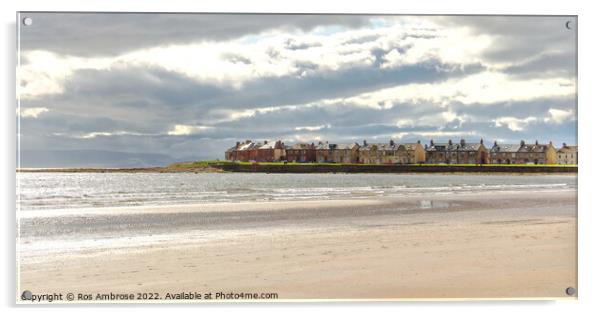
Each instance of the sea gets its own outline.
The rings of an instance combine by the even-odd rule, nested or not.
[[[217,242],[224,238],[261,234],[272,235],[278,230],[291,231],[324,229],[328,230],[337,225],[352,228],[358,225],[385,225],[392,217],[353,209],[344,212],[321,209],[314,210],[271,212],[201,212],[193,213],[177,211],[154,213],[136,212],[146,206],[157,206],[169,209],[176,205],[197,210],[203,203],[233,203],[279,201],[308,201],[364,199],[382,199],[390,197],[418,196],[421,204],[416,206],[420,209],[433,207],[432,200],[436,195],[455,195],[494,192],[524,191],[535,193],[540,192],[577,191],[577,177],[573,175],[422,174],[271,174],[249,173],[17,173],[17,251],[20,262],[34,263],[75,253],[89,255],[102,252],[137,251],[147,246],[165,244],[174,245],[187,242]],[[390,210],[377,210],[383,214],[403,214],[404,209],[397,207]]]
[[[95,208],[125,206],[166,205],[230,202],[319,200],[330,199],[359,199],[372,197],[454,194],[481,192],[577,190],[577,176],[571,175],[448,174],[273,174],[251,173],[51,173],[17,173],[17,207],[20,211],[37,210],[51,210],[74,208]]]

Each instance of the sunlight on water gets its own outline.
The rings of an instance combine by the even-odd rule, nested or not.
[[[154,174],[140,173],[136,174],[64,173],[19,173],[16,178],[20,183],[20,193],[21,210],[60,209],[66,208],[151,205],[228,202],[306,200],[317,199],[337,199],[362,198],[378,196],[398,196],[424,194],[452,194],[465,192],[570,190],[577,188],[576,176],[556,175],[532,175],[526,176],[504,175],[445,175],[423,174],[400,175],[372,174],[184,174]]]

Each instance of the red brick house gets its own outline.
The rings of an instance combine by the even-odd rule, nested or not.
[[[236,157],[237,159],[236,160],[245,162],[252,161],[256,161],[258,153],[258,149],[260,146],[260,144],[253,142],[249,140],[247,140],[242,144],[240,145],[237,151]]]
[[[316,147],[313,142],[312,144],[304,143],[298,143],[300,144],[295,144],[286,148],[286,160],[289,162],[298,162],[302,163],[311,162],[316,162]]]
[[[284,143],[279,140],[277,141],[264,141],[264,143],[259,145],[256,150],[256,157],[255,161],[260,162],[270,162],[281,161],[286,160],[286,156]]]

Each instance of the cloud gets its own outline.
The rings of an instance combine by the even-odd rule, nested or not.
[[[22,117],[27,117],[36,118],[41,114],[49,111],[49,109],[44,107],[36,107],[32,108],[28,108],[24,109],[22,107],[20,112],[19,114],[19,109],[17,109],[17,115],[19,115]]]
[[[174,15],[139,22],[139,15],[62,15],[63,20],[47,15],[41,21],[34,15],[34,27],[23,31],[18,86],[22,110],[40,108],[47,109],[21,121],[21,145],[23,149],[92,149],[163,153],[186,159],[223,157],[223,150],[241,139],[282,139],[288,143],[317,141],[350,142],[368,139],[374,142],[388,141],[391,137],[408,142],[464,138],[470,141],[504,139],[511,143],[525,139],[549,139],[555,142],[576,143],[576,87],[573,34],[547,32],[562,18],[474,19],[399,16],[279,16],[213,15],[204,16]],[[41,30],[40,25],[44,25],[55,31]]]
[[[430,130],[420,131],[403,132],[395,133],[390,136],[393,138],[397,138],[401,139],[408,138],[432,138],[453,137],[465,137],[477,135],[479,134],[475,131],[471,130],[461,131],[452,131]],[[383,135],[378,136],[387,136],[388,134]]]
[[[461,28],[471,34],[478,35],[486,35],[492,43],[479,52],[478,58],[489,68],[503,70],[513,75],[536,77],[542,78],[551,75],[573,77],[576,66],[576,31],[566,29],[565,24],[569,20],[573,25],[577,25],[576,16],[541,16],[537,17],[529,16],[443,16],[426,18],[440,27],[447,28]],[[470,43],[461,40],[459,47]]]
[[[331,125],[329,124],[324,124],[326,125],[311,126],[307,126],[295,127],[294,130],[297,131],[317,131],[329,128],[331,128]]]
[[[175,136],[188,135],[195,134],[201,132],[206,131],[212,128],[213,127],[205,126],[204,126],[182,125],[176,124],[169,132],[168,130],[168,135]]]
[[[75,55],[87,57],[116,55],[145,48],[178,44],[186,44],[204,41],[218,42],[246,37],[247,41],[253,41],[255,34],[278,30],[286,33],[305,32],[326,26],[343,26],[347,28],[354,28],[368,25],[370,16],[346,15],[335,16],[329,15],[242,14],[200,14],[164,13],[158,14],[136,13],[59,13],[22,12],[21,15],[32,17],[34,21],[33,25],[26,28],[21,28],[21,51],[44,50],[66,55]]]
[[[91,139],[99,137],[103,137],[124,136],[151,136],[155,134],[140,133],[125,131],[114,131],[112,132],[93,132],[81,134],[73,134],[57,133],[53,133],[53,135],[58,136],[63,136],[81,139]]]
[[[281,138],[284,141],[286,145],[287,144],[300,142],[304,143],[322,141],[326,141],[325,137],[321,135],[316,133],[297,133],[295,134],[287,135]]]
[[[445,106],[454,102],[460,102],[466,104],[492,104],[503,101],[522,101],[533,100],[545,97],[567,96],[574,95],[574,86],[572,81],[564,78],[530,79],[521,79],[511,78],[507,75],[496,72],[481,72],[474,74],[466,74],[465,76],[444,81],[431,83],[413,83],[374,91],[347,98],[328,100],[329,103],[348,103],[380,109],[389,107],[394,103],[427,101]]]
[[[538,118],[531,116],[524,118],[518,118],[509,116],[496,118],[494,121],[496,127],[505,126],[513,131],[523,131],[527,126],[536,122],[541,122],[555,124],[561,124],[570,119],[574,119],[574,115],[572,110],[565,110],[550,108],[546,116],[544,117]]]
[[[302,82],[310,80],[333,81],[329,73],[339,73],[346,76],[346,81],[379,82],[387,78],[398,78],[397,82],[407,81],[407,77],[398,70],[403,69],[414,75],[416,80],[424,80],[425,76],[448,71],[453,64],[464,60],[433,59],[431,54],[422,55],[412,62],[385,64],[387,71],[381,70],[382,60],[378,62],[380,52],[397,52],[412,41],[432,36],[433,31],[426,31],[402,24],[395,24],[386,28],[357,30],[346,29],[333,33],[284,33],[278,32],[259,34],[251,40],[240,38],[217,42],[207,41],[142,48],[109,57],[84,57],[67,55],[41,50],[22,51],[22,63],[19,68],[19,89],[21,98],[33,98],[44,95],[64,93],[66,85],[75,74],[92,70],[99,71],[126,71],[130,69],[158,69],[183,75],[201,84],[239,89],[275,79]],[[354,37],[371,35],[374,40],[357,43],[350,42]],[[304,49],[291,48],[290,42],[313,43]],[[355,69],[371,70],[362,77],[350,76]],[[425,70],[421,74],[413,70]]]
[[[396,122],[396,126],[399,128],[405,128],[412,127],[415,125],[413,120],[407,119],[401,119]]]
[[[522,131],[530,124],[537,121],[537,118],[533,117],[521,118],[512,117],[506,116],[508,117],[501,117],[494,120],[496,127],[500,127],[505,125],[507,128],[513,131]]]
[[[547,52],[538,54],[531,58],[527,58],[524,62],[515,63],[502,69],[502,71],[508,74],[524,77],[557,77],[574,78],[575,74],[576,66],[573,52]]]
[[[560,124],[569,119],[570,119],[574,118],[574,114],[572,110],[564,110],[552,108],[548,110],[548,117],[544,118],[545,122],[550,122],[556,124]]]

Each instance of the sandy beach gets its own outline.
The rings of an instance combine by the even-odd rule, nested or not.
[[[576,190],[562,190],[555,192],[521,192],[481,193],[316,201],[276,202],[212,203],[182,206],[128,207],[110,209],[68,210],[47,215],[24,212],[22,219],[19,288],[34,293],[158,293],[161,298],[168,293],[193,292],[230,292],[277,293],[279,299],[355,299],[441,298],[566,298],[565,288],[577,287],[576,226]],[[71,246],[57,249],[42,242],[64,244],[69,234],[78,236]]]

